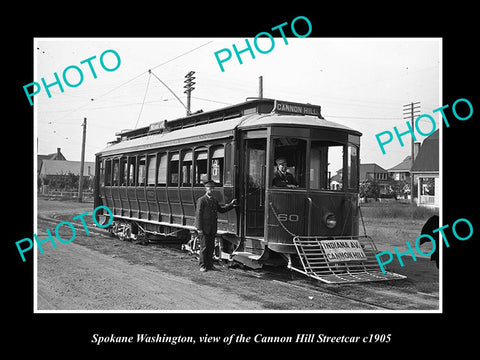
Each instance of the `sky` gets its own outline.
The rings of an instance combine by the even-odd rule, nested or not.
[[[185,116],[186,110],[176,96],[185,104],[184,77],[190,71],[195,71],[195,88],[192,93],[191,111],[207,111],[243,102],[249,97],[258,96],[258,77],[263,76],[263,97],[320,105],[323,117],[362,132],[360,156],[362,163],[376,163],[386,169],[393,167],[410,154],[410,135],[404,136],[405,147],[401,147],[397,140],[387,145],[383,155],[374,134],[398,127],[399,131],[407,130],[402,111],[403,105],[420,101],[420,114],[429,114],[435,119],[437,128],[441,120],[439,114],[431,111],[441,106],[442,41],[438,38],[287,38],[288,44],[280,37],[274,39],[274,47],[268,54],[259,53],[253,45],[253,39],[249,39],[255,55],[254,60],[248,51],[241,54],[243,64],[239,63],[233,51],[232,43],[240,50],[246,47],[244,38],[36,38],[34,42],[34,81],[41,83],[42,77],[47,84],[55,82],[54,73],[62,80],[63,93],[56,84],[50,87],[50,99],[43,87],[38,95],[34,96],[35,131],[34,148],[41,154],[55,153],[58,147],[68,160],[81,160],[82,120],[87,117],[85,161],[94,161],[96,153],[105,148],[108,142],[116,138],[115,133],[125,129],[133,129],[166,119],[174,119]],[[115,71],[105,71],[100,64],[100,56],[107,50],[115,50],[122,61]],[[232,58],[223,64],[225,72],[221,71],[214,54],[225,47],[233,53]],[[83,74],[83,82],[75,69],[69,69],[66,74],[71,84],[80,83],[77,87],[67,87],[62,78],[63,70],[72,65],[79,67]],[[103,58],[106,68],[114,68],[118,61],[109,51]],[[263,37],[257,42],[260,49],[271,48],[270,39]],[[424,132],[428,132],[432,126],[426,118],[418,122]],[[94,57],[90,62],[98,78],[94,78],[88,64],[81,61]],[[417,135],[417,140],[422,141],[424,137]],[[26,95],[25,104],[30,106]]]

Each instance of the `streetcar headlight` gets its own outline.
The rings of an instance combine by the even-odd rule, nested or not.
[[[332,213],[330,213],[325,216],[325,222],[327,227],[330,228],[334,228],[336,225],[336,219],[334,214]]]

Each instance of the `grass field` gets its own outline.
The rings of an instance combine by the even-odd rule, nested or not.
[[[399,250],[403,249],[407,250],[406,243],[408,241],[413,245],[416,238],[420,235],[422,227],[429,217],[435,214],[438,214],[438,210],[413,205],[409,203],[397,201],[379,202],[372,201],[360,205],[367,235],[371,236],[380,251],[387,250],[393,251],[393,246],[397,246]],[[422,251],[428,252],[430,244],[423,244]],[[360,234],[363,234],[363,229],[361,221],[360,224]]]
[[[362,213],[365,218],[374,219],[402,219],[421,220],[425,221],[434,214],[438,215],[438,209],[434,209],[415,205],[405,201],[396,201],[392,200],[386,201],[378,201],[376,202],[371,200],[367,203],[362,203],[361,206]]]
[[[434,262],[430,261],[430,256],[426,257],[419,255],[415,248],[415,240],[420,234],[423,226],[429,217],[435,214],[438,215],[438,210],[421,207],[400,201],[378,202],[372,202],[360,204],[367,235],[371,236],[376,246],[379,251],[390,251],[394,254],[394,247],[397,247],[399,253],[407,252],[408,249],[406,244],[408,241],[415,252],[416,261],[414,262],[410,254],[402,257],[405,266],[402,267],[395,255],[393,261],[387,265],[387,270],[407,276],[407,280],[404,281],[405,284],[415,284],[416,290],[421,292],[438,294],[439,288],[439,271],[436,267]],[[429,242],[420,246],[421,251],[425,253],[429,253],[433,246]],[[360,234],[363,234],[363,229],[361,221],[360,224]]]

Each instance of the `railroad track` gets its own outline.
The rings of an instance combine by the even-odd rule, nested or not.
[[[321,294],[346,300],[360,304],[364,307],[366,305],[378,310],[395,310],[394,308],[385,306],[384,305],[372,302],[337,293],[328,289],[325,284],[319,282],[302,276],[292,271],[288,272],[283,269],[276,271],[273,269],[265,271],[255,271],[243,270],[231,267],[230,266],[229,271],[233,271],[241,275],[258,278],[283,286],[296,289],[307,292]],[[334,285],[334,287],[340,287],[346,285]],[[363,286],[368,286],[367,283],[363,283]],[[360,286],[357,284],[353,286]]]

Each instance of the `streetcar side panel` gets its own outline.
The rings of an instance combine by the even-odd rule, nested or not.
[[[196,201],[206,192],[202,182],[210,178],[218,183],[214,195],[220,203],[227,203],[236,197],[234,172],[234,148],[229,140],[218,142],[212,142],[196,147],[192,144],[187,144],[181,148],[176,147],[171,149],[159,148],[146,151],[103,156],[97,155],[98,171],[96,186],[96,203],[107,206],[111,209],[115,217],[121,221],[135,222],[141,225],[144,230],[155,233],[164,233],[174,228],[195,229],[195,217]],[[234,211],[218,215],[218,228],[220,232],[238,233],[238,216]],[[200,149],[198,159],[194,156],[187,158],[184,153],[195,153],[196,149]],[[200,155],[204,148],[209,155]]]

